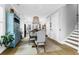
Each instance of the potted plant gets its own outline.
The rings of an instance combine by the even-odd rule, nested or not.
[[[2,45],[3,43],[5,47],[9,47],[12,42],[14,39],[13,35],[9,33],[4,34],[6,35],[1,36],[2,40],[3,40]]]
[[[0,41],[0,45],[2,46],[1,39]]]

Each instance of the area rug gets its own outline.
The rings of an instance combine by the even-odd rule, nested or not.
[[[24,45],[20,47],[19,47],[15,54],[16,55],[33,55],[37,54],[37,52],[36,48],[32,48],[32,45]]]
[[[32,48],[32,44],[29,44],[29,43],[27,38],[24,38],[20,44],[20,45],[17,50],[15,54],[16,55],[33,55],[37,54],[37,52],[36,48]]]

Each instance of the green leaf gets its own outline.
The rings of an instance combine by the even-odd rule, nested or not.
[[[7,33],[4,35],[0,37],[3,39],[3,44],[6,46],[14,40],[14,38],[12,34],[8,33]]]

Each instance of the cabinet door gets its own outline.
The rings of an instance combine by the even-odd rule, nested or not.
[[[60,22],[59,16],[59,12],[57,12],[51,16],[52,27],[51,32],[51,37],[56,40],[59,41],[59,40],[61,36],[60,30],[61,30],[60,28],[60,24],[59,20]]]
[[[46,30],[48,37],[50,37],[50,17],[48,17],[46,21],[47,21],[46,26],[47,27]]]
[[[15,14],[8,13],[7,16],[7,32],[14,33],[14,27],[13,22],[14,16],[13,15]]]

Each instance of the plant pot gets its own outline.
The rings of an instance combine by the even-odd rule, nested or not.
[[[5,47],[9,47],[10,45],[10,43],[7,44],[6,42],[4,45]]]

